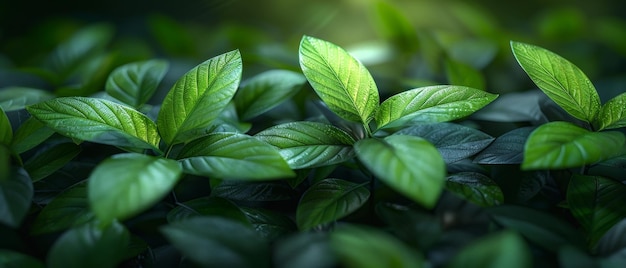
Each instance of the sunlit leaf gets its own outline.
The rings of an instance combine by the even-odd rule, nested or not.
[[[41,234],[60,231],[84,224],[95,219],[95,216],[89,207],[87,196],[87,187],[83,184],[66,191],[57,196],[48,204],[44,208],[38,215],[33,224],[31,231],[34,234]]]
[[[196,66],[180,78],[173,86],[163,101],[157,120],[159,131],[164,141],[169,145],[187,141],[191,139],[205,134],[206,130],[228,104],[235,94],[242,75],[242,61],[238,49],[212,58]]]
[[[195,140],[185,145],[181,150],[178,156],[180,162],[185,172],[191,174],[206,176],[223,179],[235,179],[256,180],[279,179],[295,176],[295,174],[289,167],[276,148],[253,137],[244,134],[228,133],[214,133]]]
[[[299,51],[301,68],[308,81],[321,99],[328,105],[329,109],[344,119],[365,124],[370,121],[379,102],[379,97],[377,87],[371,75],[365,66],[340,47],[329,42],[305,35],[301,41]]]
[[[352,147],[355,141],[349,134],[338,128],[328,124],[313,122],[301,121],[277,125],[260,132],[255,135],[259,139],[279,148],[279,152],[287,162],[291,168],[297,169],[324,166],[340,163],[352,158],[354,154]]]
[[[514,55],[520,65],[538,87],[549,97],[562,108],[574,117],[587,122],[593,122],[601,108],[600,99],[594,86],[584,73],[576,66],[572,63],[558,55],[550,51],[540,47],[528,44],[511,41],[511,47]]]
[[[306,78],[300,74],[292,71],[284,70],[270,70],[257,75],[243,82],[241,87],[235,96],[234,100],[238,113],[243,120],[249,120],[277,106],[297,93],[301,87],[305,84]]]
[[[14,152],[20,154],[29,150],[40,144],[54,134],[54,130],[45,126],[42,122],[33,117],[29,117],[28,119],[21,124],[19,128],[15,131],[13,139],[11,146]]]
[[[0,89],[0,107],[6,111],[10,111],[24,109],[26,106],[34,104],[50,99],[51,99],[55,96],[49,92],[39,89],[23,87],[9,87]]]
[[[504,203],[504,196],[499,186],[492,180],[483,174],[471,172],[462,172],[451,175],[447,178],[446,185],[446,189],[462,197],[471,202],[484,207],[496,206]]]
[[[8,171],[8,178],[1,178],[0,183],[0,223],[15,228],[19,227],[31,206],[33,195],[33,185],[29,177],[23,169],[14,168]]]
[[[109,76],[105,88],[107,94],[133,107],[138,108],[147,102],[154,93],[166,73],[168,69],[168,62],[163,60],[155,60],[130,63],[116,68]]]
[[[616,224],[626,217],[626,186],[619,182],[601,177],[593,176],[574,175],[571,179],[567,191],[567,202],[573,215],[586,231],[589,243],[593,247],[604,234]]]
[[[497,98],[497,95],[473,88],[458,86],[438,85],[440,86],[430,86],[410,90],[394,95],[383,102],[378,109],[375,117],[378,129],[400,126],[415,122],[440,122],[449,121],[465,117],[480,109]]]
[[[123,105],[102,99],[79,97],[65,97],[54,99],[27,107],[30,114],[50,128],[63,135],[76,139],[117,146],[126,147],[158,150],[160,138],[155,123],[146,116],[135,110]]]
[[[532,267],[533,262],[531,253],[523,238],[515,232],[509,231],[502,231],[482,238],[463,248],[451,261],[448,266],[452,268],[460,267],[477,268],[495,268],[502,267],[521,268]]]
[[[171,191],[182,174],[182,170],[179,164],[173,160],[132,153],[115,155],[101,162],[94,170],[88,178],[88,193],[89,203],[93,211],[104,225],[116,219],[121,221],[131,217],[151,207]]]
[[[474,162],[481,164],[520,164],[523,162],[524,154],[524,148],[527,138],[535,128],[533,127],[521,127],[510,131],[498,137],[486,148],[482,151],[474,158]]]
[[[323,180],[311,186],[303,195],[298,204],[296,215],[296,219],[299,229],[304,230],[310,229],[319,225],[335,221],[355,211],[363,205],[368,200],[370,193],[364,184],[358,184],[344,180],[331,178]]]
[[[623,93],[613,98],[603,105],[596,119],[595,125],[598,126],[598,130],[619,128],[626,127],[626,93]]]
[[[360,140],[355,144],[356,153],[359,159],[376,177],[395,190],[416,202],[428,208],[433,208],[444,186],[446,172],[445,163],[435,147],[427,141],[418,137],[403,135],[392,135],[383,140],[371,138]]]
[[[626,140],[624,134],[617,132],[592,132],[577,126],[571,123],[558,121],[560,122],[550,122],[539,127],[531,133],[526,142],[524,153],[524,159],[522,165],[522,169],[558,169],[576,167],[594,163],[617,155],[623,152],[623,147]]]
[[[73,143],[61,143],[51,147],[29,159],[24,163],[24,167],[30,175],[32,181],[35,182],[48,176],[64,166],[81,152],[81,147]]]

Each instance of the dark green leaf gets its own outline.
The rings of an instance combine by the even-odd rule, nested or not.
[[[33,117],[29,117],[28,119],[21,124],[19,128],[15,131],[12,143],[12,148],[15,153],[20,154],[29,150],[40,144],[54,134],[54,130],[45,126],[42,122]]]
[[[471,202],[483,207],[489,207],[498,205],[504,203],[504,196],[499,186],[492,180],[488,177],[479,173],[469,172],[463,172],[448,176],[446,183],[446,189],[462,197]]]
[[[470,116],[472,119],[499,122],[533,122],[531,123],[540,122],[545,117],[539,107],[539,103],[547,98],[545,94],[539,90],[527,90],[529,91],[517,92],[512,92],[500,95],[496,100]]]
[[[465,117],[480,109],[496,99],[498,95],[493,94],[480,90],[472,88],[460,86],[438,85],[440,86],[430,86],[410,90],[394,95],[383,102],[377,110],[375,117],[378,129],[394,127],[420,122],[440,122],[449,121]]]
[[[138,108],[147,102],[154,93],[166,73],[168,69],[168,63],[163,60],[149,60],[147,61],[129,63],[116,68],[109,76],[107,81],[105,91],[111,96],[133,107]]]
[[[26,106],[34,104],[50,99],[51,99],[55,96],[47,91],[39,89],[23,87],[10,87],[6,88],[0,89],[0,108],[8,112],[9,111],[24,109]]]
[[[178,156],[185,172],[192,174],[212,177],[222,179],[233,179],[256,180],[279,179],[295,176],[295,174],[289,167],[276,148],[253,137],[244,134],[226,133],[214,133],[195,140],[185,145]]]
[[[409,248],[396,238],[380,230],[369,227],[350,225],[337,227],[331,234],[331,244],[332,250],[336,253],[341,264],[345,267],[356,268],[405,267],[424,267],[425,265],[420,253]]]
[[[51,100],[27,107],[28,111],[36,118],[52,129],[61,134],[76,139],[124,147],[151,149],[157,150],[160,139],[155,123],[146,116],[131,108],[114,102],[101,99],[81,97],[65,97]]]
[[[565,268],[588,267],[606,267],[601,265],[590,256],[580,249],[568,245],[564,245],[564,246],[558,249],[558,256],[559,266]]]
[[[21,222],[26,215],[31,205],[33,194],[33,186],[31,180],[23,169],[13,168],[8,171],[8,178],[0,178],[0,222],[14,228],[19,227]]]
[[[162,227],[161,230],[167,239],[186,256],[195,262],[206,267],[270,267],[269,250],[268,245],[252,230],[248,227],[238,222],[218,217],[195,217],[182,221],[178,221]]]
[[[243,120],[249,120],[277,106],[297,93],[306,82],[306,78],[300,74],[292,71],[284,70],[271,70],[259,74],[243,82],[241,87],[235,96],[234,100],[238,113]]]
[[[486,88],[485,84],[485,80],[482,73],[473,67],[464,63],[452,60],[447,60],[445,66],[446,76],[448,80],[449,84],[454,85],[464,86],[483,90]]]
[[[308,36],[304,36],[301,41],[299,51],[301,68],[308,81],[321,99],[328,105],[329,109],[344,119],[365,124],[371,120],[375,110],[379,103],[379,97],[376,84],[366,67],[340,47],[329,42]]]
[[[235,205],[231,202],[229,200],[217,197],[203,197],[184,202],[179,204],[167,214],[167,219],[170,223],[186,219],[197,216],[217,216],[237,221],[244,224],[249,225],[246,215]]]
[[[271,210],[259,208],[244,208],[242,210],[258,234],[263,237],[268,241],[274,241],[278,238],[294,232],[297,228],[292,219],[288,216]]]
[[[447,267],[454,268],[458,267],[469,268],[497,268],[504,267],[517,268],[532,267],[532,256],[524,240],[517,233],[510,231],[503,231],[482,238],[463,248],[451,261]]]
[[[329,238],[328,234],[317,232],[300,232],[278,242],[276,245],[274,253],[274,262],[278,268],[290,268],[294,267],[303,268],[329,268],[336,267],[336,263],[335,257],[330,247]]]
[[[520,164],[523,162],[524,154],[524,147],[527,139],[530,134],[535,128],[533,127],[521,127],[510,131],[498,137],[486,148],[474,158],[474,162],[481,164]]]
[[[421,124],[400,130],[396,134],[408,135],[420,137],[425,139],[434,145],[447,163],[451,163],[463,159],[470,157],[479,152],[489,145],[494,139],[493,137],[473,128],[451,123],[437,123],[433,124]]]
[[[444,186],[446,170],[445,163],[435,147],[427,141],[418,137],[402,135],[393,135],[382,140],[371,138],[360,140],[355,144],[356,153],[361,162],[377,177],[392,188],[427,208],[433,208]]]
[[[11,124],[7,116],[2,107],[0,107],[0,144],[5,145],[9,145],[12,143],[13,137],[13,132]]]
[[[116,267],[123,258],[129,244],[130,239],[130,235],[128,231],[122,224],[115,222],[111,225],[103,229],[97,227],[95,221],[94,223],[83,225],[66,231],[54,244],[48,253],[47,262],[47,267],[56,268],[112,267]]]
[[[296,213],[296,222],[300,230],[307,230],[322,224],[333,222],[354,212],[367,202],[370,195],[369,191],[364,184],[359,184],[339,179],[334,179],[330,178],[321,181],[311,186],[302,196],[299,202]]]
[[[172,190],[182,173],[180,165],[173,160],[132,153],[115,155],[101,162],[94,170],[88,178],[88,195],[91,208],[101,222],[105,224],[117,219],[121,221],[131,217],[151,207]]]
[[[34,257],[17,252],[9,250],[4,249],[0,249],[0,267],[11,268],[18,268],[22,267],[27,268],[44,268],[44,264],[40,261]]]
[[[626,93],[623,93],[613,98],[603,105],[596,119],[595,124],[598,128],[598,130],[626,127]]]
[[[617,132],[592,132],[567,122],[550,122],[539,127],[531,133],[526,142],[524,152],[524,160],[522,164],[522,169],[557,169],[577,167],[607,159],[617,155],[623,152],[623,147],[626,140],[624,134]]]
[[[242,62],[240,52],[236,50],[212,58],[198,65],[189,71],[175,83],[163,101],[157,120],[159,132],[166,143],[171,145],[186,141],[205,134],[206,130],[228,104],[235,94],[242,75]]]
[[[587,122],[593,122],[601,107],[600,100],[595,88],[591,82],[583,72],[576,66],[572,63],[558,55],[541,47],[523,43],[511,41],[511,47],[514,55],[520,65],[538,87],[549,97],[562,108],[574,117]]]
[[[600,255],[605,256],[617,252],[626,248],[626,217],[617,223],[603,235],[596,245],[594,252]]]
[[[440,240],[443,232],[443,227],[439,219],[434,215],[411,208],[390,203],[378,203],[376,207],[376,214],[380,216],[383,221],[389,225],[391,232],[404,241],[421,249],[427,249]]]
[[[24,163],[24,167],[28,172],[32,181],[35,182],[48,176],[64,166],[81,152],[81,147],[73,143],[61,143],[51,147],[40,153],[34,156]]]
[[[36,234],[41,234],[59,231],[82,225],[95,219],[95,216],[89,207],[89,204],[87,198],[87,189],[85,185],[81,184],[66,191],[57,196],[48,204],[42,210],[37,217],[32,226],[31,233]]]
[[[342,130],[329,124],[302,121],[283,124],[272,127],[260,132],[254,136],[259,139],[279,148],[279,152],[287,162],[291,168],[298,169],[331,165],[341,163],[355,156],[352,146],[355,142],[353,138]]]
[[[9,147],[3,144],[0,144],[0,181],[5,181],[9,179],[9,177],[11,170],[11,165],[12,157],[14,153],[11,151]]]
[[[289,185],[281,181],[275,182],[251,182],[243,181],[227,180],[222,182],[217,186],[212,189],[212,195],[232,200],[251,201],[281,201],[293,199],[296,193]]]
[[[593,247],[604,234],[616,224],[626,217],[626,187],[624,184],[605,178],[593,176],[574,175],[571,179],[567,191],[567,201],[572,214],[582,226],[586,230],[589,243]]]

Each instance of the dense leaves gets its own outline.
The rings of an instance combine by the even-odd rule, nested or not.
[[[306,80],[301,74],[286,70],[270,70],[257,75],[243,82],[241,87],[238,91],[234,98],[235,105],[242,120],[249,120],[279,105],[286,100],[297,94],[300,88],[305,84]]]

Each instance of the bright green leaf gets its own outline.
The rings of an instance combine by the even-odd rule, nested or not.
[[[619,182],[602,177],[592,176],[574,175],[571,179],[567,191],[567,202],[572,214],[582,226],[586,230],[589,243],[593,247],[605,233],[620,221],[626,217],[626,186]]]
[[[238,113],[243,120],[249,120],[277,106],[297,93],[302,87],[306,81],[305,77],[298,73],[286,70],[271,70],[259,74],[243,82],[241,87],[235,96],[234,100]]]
[[[105,224],[117,219],[121,221],[131,217],[151,207],[171,191],[182,174],[182,170],[179,164],[173,160],[132,153],[115,155],[101,162],[94,170],[88,178],[88,197],[91,208],[101,222]]]
[[[160,140],[155,123],[146,116],[135,110],[123,105],[102,99],[79,97],[64,97],[54,99],[27,107],[27,109],[34,117],[42,122],[48,127],[63,135],[76,139],[117,146],[157,150]]]
[[[598,126],[598,130],[619,128],[626,127],[626,93],[623,93],[613,98],[603,105],[598,116],[594,125]]]
[[[519,268],[532,267],[533,262],[531,253],[523,238],[515,232],[509,231],[503,231],[484,237],[473,243],[464,247],[451,261],[447,267],[452,268],[461,267],[466,268],[498,268],[502,267]]]
[[[51,202],[46,205],[38,215],[33,224],[31,231],[34,234],[41,234],[60,231],[84,224],[95,219],[95,216],[89,207],[87,196],[87,189],[85,185],[81,184],[66,191],[55,197]]]
[[[185,145],[178,156],[180,162],[183,168],[186,173],[222,179],[260,180],[275,179],[281,179],[294,176],[296,175],[289,167],[276,148],[253,137],[244,134],[228,133],[214,133],[192,141]]]
[[[297,169],[324,166],[345,162],[355,156],[352,146],[355,142],[351,136],[342,130],[332,125],[314,122],[299,121],[278,125],[267,129],[256,134],[255,137],[272,145],[278,148],[281,155],[287,162],[291,168]]]
[[[374,112],[379,103],[379,97],[377,87],[371,75],[365,66],[340,47],[329,42],[305,35],[301,41],[299,51],[301,68],[308,81],[321,99],[328,105],[329,109],[344,119],[365,124],[371,120]]]
[[[343,267],[356,268],[404,267],[418,268],[425,266],[424,262],[420,253],[408,247],[398,239],[378,229],[362,226],[349,225],[336,228],[331,234],[331,248],[337,255],[339,260]]]
[[[26,215],[31,205],[33,194],[33,185],[29,177],[23,169],[13,168],[8,173],[8,178],[0,180],[0,223],[7,225],[14,228],[18,228],[21,222]]]
[[[572,63],[558,55],[550,51],[540,47],[528,44],[511,41],[511,47],[514,55],[520,65],[538,87],[557,104],[571,115],[581,120],[588,122],[593,122],[601,108],[600,99],[594,86],[584,73],[576,66]]]
[[[116,68],[109,76],[105,88],[107,94],[133,107],[138,108],[147,102],[154,93],[166,73],[168,69],[168,62],[163,60],[150,60],[146,61],[130,63]]]
[[[122,261],[124,257],[130,241],[130,235],[127,229],[122,224],[115,222],[111,225],[101,230],[95,222],[85,225],[68,230],[60,237],[56,241],[50,250],[47,257],[47,267],[54,268],[112,267],[114,267]]]
[[[6,111],[10,111],[24,109],[26,106],[38,103],[46,100],[51,99],[55,96],[47,91],[39,89],[23,87],[9,87],[0,89],[0,107]]]
[[[40,144],[54,134],[54,130],[45,126],[42,122],[33,117],[29,117],[28,119],[21,124],[19,128],[15,131],[13,139],[11,146],[14,152],[20,154],[29,150]]]
[[[449,121],[465,117],[480,109],[496,99],[498,95],[493,94],[480,90],[472,88],[460,86],[439,85],[419,88],[410,90],[394,95],[383,102],[378,109],[375,117],[378,129],[401,126],[416,122],[440,122]]]
[[[186,141],[205,134],[206,130],[228,104],[235,94],[242,75],[242,61],[238,49],[212,58],[198,65],[189,71],[175,83],[164,99],[157,120],[159,132],[166,143],[171,145]]]
[[[522,165],[522,169],[558,169],[578,167],[604,160],[622,153],[624,144],[626,141],[624,134],[617,132],[592,132],[577,126],[571,123],[558,121],[548,123],[539,127],[531,133],[526,142],[524,152],[524,159]]]
[[[28,268],[45,268],[44,264],[36,258],[34,257],[17,252],[5,249],[0,249],[0,267],[13,268],[27,267]]]
[[[355,145],[356,154],[361,162],[377,177],[390,187],[408,197],[414,201],[428,208],[432,208],[438,199],[444,186],[446,172],[445,163],[435,147],[427,141],[418,137],[403,135],[393,135],[382,140],[371,138],[360,140]]]
[[[492,180],[488,177],[479,173],[469,172],[461,172],[452,175],[447,178],[446,185],[446,189],[462,197],[471,202],[483,207],[495,206],[504,203],[504,196],[499,186]]]
[[[162,232],[169,241],[186,256],[195,262],[205,267],[270,267],[270,254],[268,245],[250,228],[240,223],[235,221],[217,217],[206,217],[202,216],[172,223],[161,228]]]
[[[230,201],[226,199],[217,197],[201,197],[181,203],[173,209],[167,214],[167,219],[169,223],[182,220],[197,216],[217,216],[237,221],[244,224],[249,225],[246,215],[234,204]]]
[[[335,221],[352,213],[366,203],[370,195],[369,191],[364,184],[358,184],[344,180],[331,178],[323,180],[311,186],[303,195],[298,204],[296,215],[296,221],[300,230],[307,230],[315,227],[319,225]]]
[[[13,132],[11,124],[7,116],[2,107],[0,107],[0,144],[6,145],[10,145],[12,143],[13,137]]]
[[[33,182],[38,181],[48,176],[64,166],[81,152],[81,147],[73,143],[59,143],[34,156],[24,163],[24,167],[28,172]]]

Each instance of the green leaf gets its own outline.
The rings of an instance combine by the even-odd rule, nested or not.
[[[243,82],[241,87],[235,96],[234,100],[238,113],[243,120],[249,120],[277,106],[297,93],[305,83],[306,79],[302,74],[286,70],[271,70],[259,74]]]
[[[574,175],[571,179],[567,191],[567,202],[572,214],[582,226],[587,233],[589,244],[593,247],[605,233],[620,221],[626,217],[626,186],[619,182],[601,177],[595,176]]]
[[[115,155],[101,162],[94,170],[88,178],[88,197],[91,208],[101,222],[106,224],[116,219],[122,221],[144,211],[155,204],[172,190],[182,173],[180,165],[173,160],[132,153]]]
[[[36,235],[41,234],[55,232],[79,226],[94,220],[95,216],[89,207],[87,196],[87,188],[83,183],[66,191],[57,196],[49,203],[44,207],[35,220],[31,229],[31,233]]]
[[[481,164],[521,164],[523,161],[525,144],[528,137],[535,128],[533,127],[521,127],[510,131],[498,137],[486,148],[474,158],[474,162]]]
[[[355,144],[356,154],[360,161],[377,177],[390,187],[416,202],[428,208],[433,208],[444,186],[446,172],[445,163],[435,147],[427,141],[418,137],[402,135],[392,135],[383,140],[371,138],[360,140]]]
[[[32,268],[45,268],[44,264],[36,258],[34,257],[17,252],[5,249],[0,249],[0,267],[13,268],[25,267]]]
[[[447,267],[454,268],[458,267],[477,268],[496,268],[503,267],[518,268],[532,267],[533,262],[531,254],[524,240],[517,233],[510,231],[502,231],[482,238],[463,248],[451,261]]]
[[[13,132],[11,124],[7,116],[2,107],[0,107],[0,144],[5,145],[9,145],[12,143],[13,137]]]
[[[39,89],[23,87],[8,87],[0,89],[0,108],[8,112],[9,111],[24,109],[26,106],[38,103],[50,99],[51,99],[55,96],[47,91]]]
[[[59,143],[34,156],[24,163],[24,167],[28,172],[32,181],[35,182],[45,178],[64,166],[81,152],[81,147],[73,143]]]
[[[276,244],[273,256],[274,262],[277,268],[290,268],[294,267],[305,268],[329,268],[336,267],[336,262],[335,257],[330,247],[329,236],[327,233],[317,232],[298,232],[293,235],[279,241]]]
[[[446,60],[445,65],[445,70],[447,79],[450,85],[455,85],[464,86],[484,90],[486,86],[485,80],[481,72],[470,65],[458,61],[452,60]]]
[[[434,145],[447,163],[452,163],[470,157],[479,152],[489,145],[494,139],[493,137],[473,128],[451,123],[436,123],[432,124],[422,124],[399,130],[396,134],[416,136],[425,139]]]
[[[446,189],[458,195],[471,202],[483,207],[489,207],[499,205],[504,203],[504,196],[499,186],[492,180],[488,177],[479,173],[471,172],[460,172],[448,177],[446,183]]]
[[[182,221],[178,221],[162,227],[161,231],[170,242],[186,256],[195,262],[205,267],[270,267],[270,253],[268,245],[252,230],[248,227],[238,222],[218,217],[195,217]]]
[[[360,268],[399,267],[426,267],[420,253],[409,248],[396,238],[378,229],[370,227],[349,225],[337,227],[331,234],[331,248],[337,255],[342,267]]]
[[[615,97],[610,100],[602,106],[594,125],[597,126],[598,130],[619,128],[626,127],[626,93],[623,93]]]
[[[254,228],[257,234],[263,237],[268,241],[274,241],[288,234],[291,234],[298,229],[290,216],[268,209],[256,208],[247,208],[245,207],[241,209]]]
[[[186,219],[197,216],[217,216],[237,221],[244,224],[249,225],[246,215],[234,204],[230,201],[226,199],[217,197],[203,197],[184,202],[179,204],[167,214],[167,219],[170,223]]]
[[[604,160],[617,155],[623,152],[623,147],[626,140],[623,133],[615,132],[592,132],[577,126],[571,123],[557,121],[559,122],[552,122],[542,125],[532,132],[526,142],[524,152],[524,159],[522,164],[522,168],[527,170],[532,169],[558,169],[578,167]]]
[[[346,161],[354,157],[354,152],[352,146],[355,142],[351,136],[342,130],[331,125],[322,123],[302,121],[298,121],[274,126],[258,133],[254,136],[278,148],[281,155],[287,162],[291,168],[298,169],[325,166],[341,163]]]
[[[242,75],[242,61],[238,49],[212,58],[198,65],[189,71],[175,83],[164,99],[157,120],[159,132],[166,143],[171,145],[186,141],[205,134],[206,130],[228,104],[235,94]]]
[[[66,268],[95,267],[116,267],[123,259],[130,241],[130,235],[127,229],[122,224],[115,222],[111,225],[103,229],[98,228],[95,222],[68,230],[59,238],[56,241],[48,253],[47,262],[47,267],[55,268],[59,267]]]
[[[146,61],[130,63],[117,67],[109,76],[106,82],[105,90],[107,94],[135,108],[139,108],[149,100],[156,90],[159,84],[168,70],[168,62],[163,60],[148,60]]]
[[[584,73],[576,66],[572,63],[558,55],[541,47],[523,43],[511,41],[511,47],[516,59],[520,65],[538,87],[557,104],[571,115],[581,120],[588,122],[593,122],[601,108],[600,99],[594,86]]]
[[[0,223],[4,224],[10,227],[17,228],[19,227],[22,220],[23,220],[31,206],[33,195],[33,185],[29,177],[23,169],[14,168],[9,170],[8,174],[8,178],[0,180]]]
[[[340,47],[329,42],[305,35],[301,41],[299,51],[300,65],[304,75],[318,95],[334,113],[347,120],[366,124],[371,120],[375,110],[379,103],[378,91],[374,80],[365,66]]]
[[[258,180],[277,179],[281,179],[295,176],[295,174],[289,167],[278,151],[274,147],[255,138],[244,134],[228,133],[214,133],[195,140],[190,142],[184,146],[178,156],[180,162],[183,168],[186,173],[222,179]]]
[[[20,154],[29,150],[40,144],[54,134],[54,130],[45,126],[42,122],[33,117],[29,117],[28,119],[21,124],[19,128],[15,131],[13,139],[11,146],[14,152]]]
[[[291,200],[296,196],[296,192],[288,184],[283,181],[257,182],[232,180],[231,180],[225,180],[212,189],[211,195],[224,198],[231,200],[258,202],[280,201]]]
[[[498,95],[472,88],[460,86],[439,85],[413,89],[394,95],[383,102],[378,109],[375,117],[377,125],[377,129],[396,127],[418,122],[440,122],[449,121],[465,117],[480,109],[496,99]]]
[[[74,139],[83,140],[122,147],[126,147],[158,150],[160,138],[155,123],[146,116],[135,110],[123,105],[102,99],[79,97],[64,97],[54,99],[27,107],[29,113],[48,127],[63,135]]]
[[[367,184],[359,184],[339,179],[330,178],[321,181],[311,186],[302,196],[298,204],[296,212],[296,222],[300,230],[307,230],[322,224],[333,222],[354,212],[367,202],[370,195],[369,190],[364,186]]]

